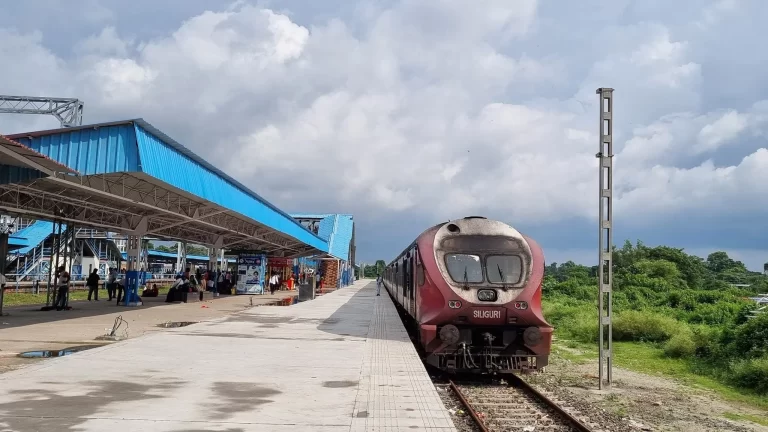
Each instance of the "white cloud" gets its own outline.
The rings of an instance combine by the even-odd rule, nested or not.
[[[701,29],[706,29],[717,23],[721,18],[724,15],[734,11],[738,8],[740,1],[738,0],[717,0],[703,9],[701,13],[701,19],[694,23]]]
[[[491,211],[517,223],[539,224],[595,216],[597,200],[597,86],[615,87],[616,212],[628,225],[652,223],[657,216],[678,217],[692,211],[728,213],[737,201],[766,197],[768,151],[738,153],[741,163],[719,167],[714,156],[718,151],[742,152],[740,138],[763,138],[768,95],[756,93],[744,108],[722,105],[713,108],[702,103],[708,81],[698,40],[658,21],[588,24],[580,31],[595,32],[594,46],[583,46],[584,53],[536,51],[537,38],[570,38],[557,30],[568,16],[541,17],[535,1],[455,1],[423,2],[404,0],[389,8],[364,3],[353,23],[334,19],[312,26],[302,25],[281,13],[244,4],[192,16],[162,37],[133,36],[127,39],[111,26],[79,44],[74,57],[52,54],[40,34],[0,30],[0,55],[16,66],[0,70],[6,93],[69,94],[86,100],[86,120],[99,121],[142,116],[279,204],[354,212],[363,217],[396,217],[406,211],[433,220]],[[715,32],[718,16],[738,6],[724,1],[703,5],[687,25],[704,22]],[[568,93],[553,97],[553,86]],[[542,93],[548,98],[530,99],[528,95]]]
[[[703,127],[698,134],[698,145],[696,151],[701,152],[711,151],[715,150],[722,145],[735,138],[747,127],[748,121],[745,116],[738,114],[735,110],[730,110],[724,114],[714,122]]]
[[[103,29],[100,34],[91,36],[82,41],[75,46],[75,51],[82,55],[106,55],[104,56],[114,55],[120,57],[124,57],[128,55],[129,41],[125,41],[119,37],[115,28],[110,26]]]

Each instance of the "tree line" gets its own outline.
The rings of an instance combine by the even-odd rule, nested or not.
[[[363,269],[363,274],[365,278],[376,278],[380,274],[381,274],[386,266],[386,262],[383,260],[376,260],[374,264],[367,264],[363,263],[355,266],[355,272],[358,276],[360,269],[361,265]]]

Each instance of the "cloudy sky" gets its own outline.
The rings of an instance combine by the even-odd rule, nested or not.
[[[362,260],[389,259],[424,229],[442,220],[480,214],[507,222],[542,242],[548,261],[596,263],[597,213],[598,87],[615,87],[615,243],[628,239],[683,247],[698,255],[724,249],[756,270],[768,259],[768,82],[765,77],[768,55],[761,42],[768,19],[768,3],[760,0],[465,0],[286,0],[282,1],[148,0],[25,0],[0,4],[0,94],[76,97],[85,101],[85,123],[142,117],[287,211],[352,212],[358,221],[359,253]],[[54,118],[0,114],[0,133],[12,133],[58,126]]]

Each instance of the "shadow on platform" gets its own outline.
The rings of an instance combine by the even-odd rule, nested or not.
[[[398,313],[384,315],[397,322],[378,323],[382,326],[397,326],[401,331],[375,331],[369,332],[370,325],[374,325],[376,302],[392,302],[386,291],[382,287],[381,296],[377,297],[375,282],[370,282],[356,293],[345,303],[334,312],[331,316],[319,323],[318,330],[335,335],[388,340],[402,340],[402,333],[408,339]],[[394,305],[390,305],[394,311]]]

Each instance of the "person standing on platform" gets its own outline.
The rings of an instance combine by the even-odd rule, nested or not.
[[[377,287],[376,294],[378,296],[380,296],[380,291],[382,283],[382,278],[380,274],[378,275],[377,276],[376,283]]]
[[[217,282],[214,294],[217,295],[219,294],[226,289],[225,281],[227,276],[224,271],[220,270],[218,271]]]
[[[99,285],[100,278],[98,274],[98,269],[93,269],[92,273],[87,278],[86,284],[88,288],[88,301],[91,301],[91,296],[93,295],[95,301],[98,301],[98,297]]]
[[[214,288],[216,284],[216,272],[211,270],[208,270],[207,274],[208,274],[206,285],[206,290],[212,292],[214,292]]]
[[[274,294],[275,290],[277,286],[277,282],[278,278],[276,274],[272,273],[271,277],[269,279],[269,284],[270,294]]]
[[[58,291],[55,306],[56,304],[56,310],[60,311],[66,308],[67,299],[69,288],[70,276],[68,272],[66,271],[64,266],[60,266],[58,269],[57,282],[58,287]]]
[[[3,273],[1,271],[0,274],[0,316],[4,315],[3,314],[3,299],[5,287],[7,280]]]
[[[201,286],[199,290],[199,300],[202,302],[204,299],[204,292],[208,290],[209,288],[209,283],[211,283],[210,275],[211,275],[210,271],[206,270],[203,274],[202,277],[202,281]]]
[[[110,268],[106,286],[108,294],[108,301],[111,301],[115,296],[116,286],[117,274],[117,270],[114,268]]]
[[[125,286],[125,273],[121,272],[115,284],[116,292],[116,305],[119,305],[122,299],[123,299],[123,295]]]

